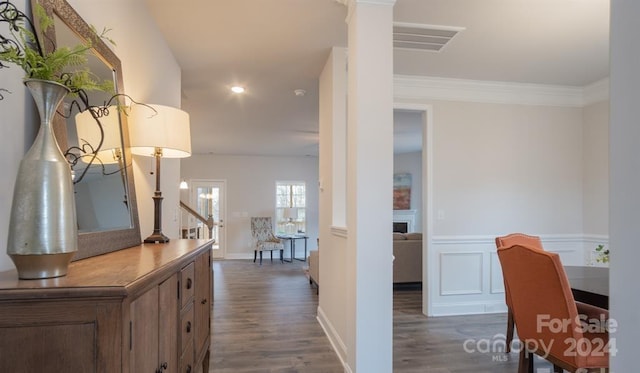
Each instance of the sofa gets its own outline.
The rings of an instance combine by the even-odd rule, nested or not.
[[[393,253],[394,257],[393,266],[393,284],[413,284],[422,283],[422,233],[393,233]],[[315,284],[319,290],[319,250],[313,250],[309,252],[308,260],[309,270],[309,281],[311,285]]]
[[[319,292],[319,250],[311,250],[308,257],[309,273],[309,281],[311,285],[315,284],[317,288],[317,292]]]
[[[422,283],[422,233],[397,233],[393,232],[393,253],[394,257],[393,266],[393,284],[414,283]]]

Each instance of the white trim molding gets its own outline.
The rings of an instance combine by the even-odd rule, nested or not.
[[[497,235],[461,235],[457,236],[439,235],[426,242],[428,262],[433,263],[428,272],[427,284],[423,284],[423,289],[427,286],[430,296],[429,316],[437,316],[502,312],[506,311],[502,271],[496,252],[495,241]],[[594,249],[599,244],[608,245],[608,237],[603,235],[567,234],[541,234],[530,232],[539,235],[546,250],[559,254],[563,263],[567,265],[601,265],[594,260]]]
[[[338,357],[344,368],[345,373],[352,371],[348,364],[346,360],[347,356],[347,348],[345,344],[342,340],[330,321],[327,317],[320,305],[317,309],[317,320],[327,336],[331,345],[336,353]]]
[[[228,260],[253,260],[253,251],[249,252],[243,253],[226,253],[223,259]]]
[[[585,106],[595,103],[609,100],[609,78],[605,78],[584,87],[583,90],[583,102]]]
[[[486,81],[405,75],[394,75],[394,99],[399,100],[435,100],[526,105],[541,106],[583,107],[589,104],[608,99],[608,78],[584,87],[518,83],[494,81]]]
[[[470,295],[481,294],[484,292],[483,285],[483,258],[484,252],[480,251],[474,252],[440,252],[440,289],[439,296],[462,295]],[[452,284],[447,283],[456,281],[452,278],[447,276],[454,277],[459,280],[461,279],[466,280],[465,288],[461,288],[462,283]],[[464,264],[468,264],[464,269],[464,276],[462,276],[455,270],[461,268]],[[469,260],[476,261],[471,267]],[[447,288],[448,285],[456,287],[455,289]],[[448,266],[453,266],[453,268],[448,268]],[[466,258],[467,263],[463,259]],[[454,263],[457,259],[458,263]]]
[[[334,236],[346,238],[348,237],[348,229],[345,227],[331,226],[330,229],[331,234]]]

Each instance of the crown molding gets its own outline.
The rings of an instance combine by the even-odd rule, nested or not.
[[[588,105],[603,101],[609,100],[609,90],[610,84],[609,78],[605,78],[584,87],[583,98],[584,96],[584,106]]]
[[[395,99],[420,100],[436,100],[527,105],[544,106],[582,107],[589,104],[608,99],[608,79],[604,79],[588,86],[582,87],[517,83],[493,81],[484,81],[418,76],[394,75],[394,95]]]
[[[337,2],[346,6],[348,6],[358,4],[364,4],[383,5],[394,5],[396,2],[396,0],[334,0]]]
[[[392,7],[396,4],[396,0],[333,0],[339,3],[348,7],[347,16],[345,20],[348,24],[350,22],[355,6],[360,4],[388,6]]]

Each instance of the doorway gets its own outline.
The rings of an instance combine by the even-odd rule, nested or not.
[[[190,184],[190,204],[197,213],[206,218],[212,217],[214,224],[210,234],[206,224],[199,221],[194,222],[196,234],[200,238],[211,239],[215,240],[212,246],[212,257],[219,259],[224,258],[226,250],[225,240],[226,202],[226,180],[192,180]]]
[[[423,234],[422,249],[422,313],[428,316],[432,315],[430,274],[435,273],[431,265],[436,261],[430,256],[435,254],[430,251],[433,231],[433,178],[432,174],[433,148],[433,109],[431,105],[425,104],[399,103],[394,104],[394,112],[408,112],[413,119],[412,130],[404,134],[421,146],[421,200],[415,208],[421,210],[421,215],[419,225]],[[403,137],[403,131],[394,129],[394,143]],[[419,127],[420,131],[415,131],[415,126]]]

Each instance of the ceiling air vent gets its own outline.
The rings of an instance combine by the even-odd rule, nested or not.
[[[430,25],[403,23],[394,23],[393,30],[393,36],[394,48],[413,49],[439,52],[452,38],[465,29],[461,27]]]

